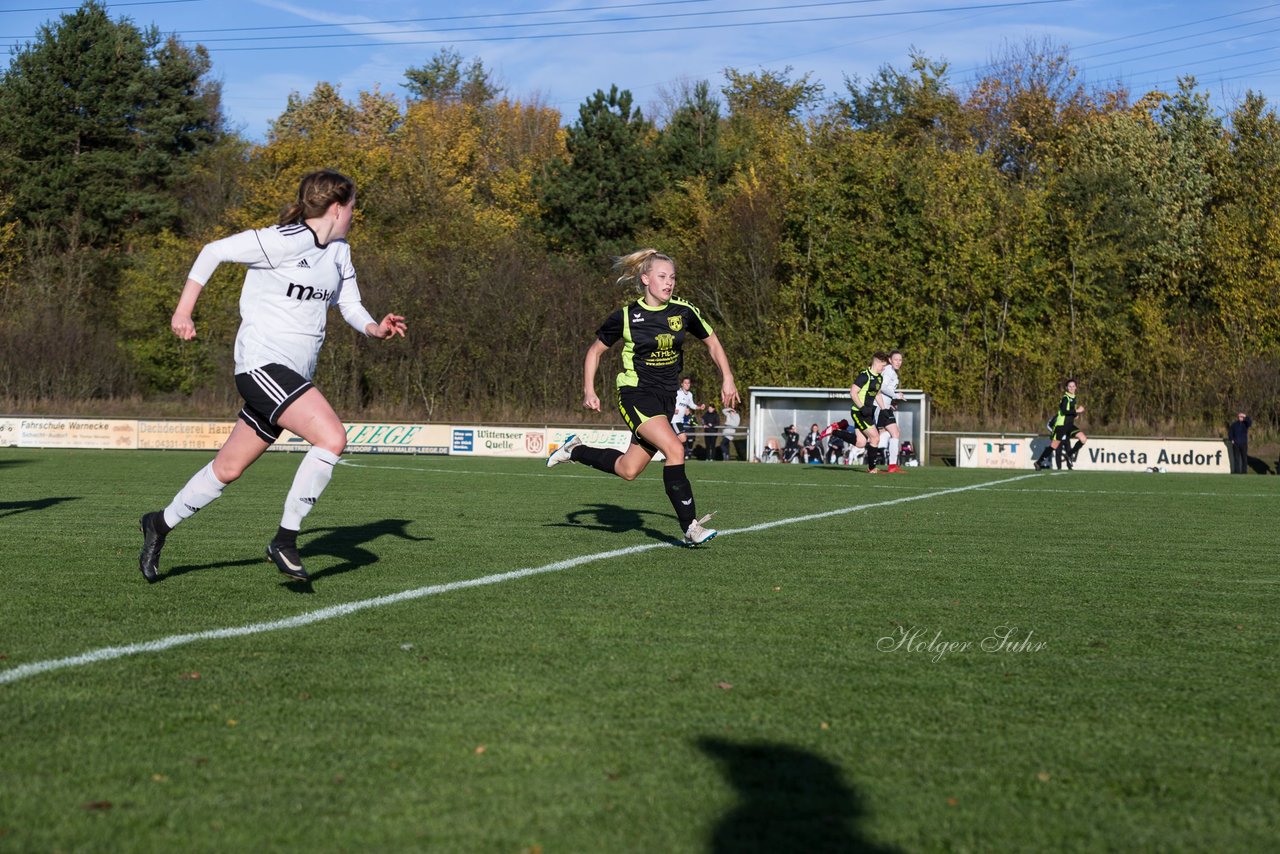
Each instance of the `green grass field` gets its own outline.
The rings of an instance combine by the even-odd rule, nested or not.
[[[0,851],[810,852],[815,851],[1268,851],[1280,836],[1280,692],[1276,679],[1280,582],[1275,554],[1280,478],[915,469],[900,478],[827,467],[690,463],[700,513],[714,510],[722,536],[698,550],[673,547],[677,528],[656,465],[631,484],[573,465],[548,471],[537,461],[358,456],[340,469],[299,539],[314,584],[307,590],[277,574],[262,555],[299,456],[268,455],[218,501],[169,536],[159,584],[146,585],[137,569],[139,514],[162,506],[209,454],[0,450]]]

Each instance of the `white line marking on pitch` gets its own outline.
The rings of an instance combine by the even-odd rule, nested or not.
[[[148,652],[158,652],[199,641],[241,637],[274,631],[301,627],[365,610],[469,588],[486,586],[572,568],[593,562],[631,555],[675,545],[670,543],[648,543],[568,559],[537,567],[526,568],[477,578],[418,588],[329,607],[278,620],[172,636],[128,645],[102,648],[70,657],[33,662],[0,671],[0,684],[16,682],[22,679],[59,669],[97,663]],[[952,488],[758,524],[738,529],[720,531],[720,537],[766,530],[777,527],[823,519],[865,510],[969,491],[1039,476],[1033,473],[1012,478]]]

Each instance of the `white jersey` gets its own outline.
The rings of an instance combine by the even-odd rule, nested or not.
[[[879,405],[881,397],[891,406],[899,391],[899,377],[895,369],[890,365],[886,364],[881,373],[881,384],[877,400],[877,410],[887,408]]]
[[[695,405],[694,397],[692,391],[681,388],[676,390],[676,395],[674,413],[671,420],[673,425],[678,431],[686,416],[691,412]]]
[[[221,262],[233,262],[248,265],[239,302],[241,321],[235,344],[235,372],[239,374],[273,363],[285,365],[309,380],[313,376],[319,351],[325,335],[328,307],[336,304],[349,324],[364,334],[368,323],[376,323],[361,303],[348,243],[340,239],[320,246],[314,232],[305,224],[287,224],[246,231],[205,245],[187,277],[204,286]]]

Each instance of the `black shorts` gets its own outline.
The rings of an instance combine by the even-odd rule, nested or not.
[[[626,387],[617,389],[618,408],[631,432],[634,441],[651,454],[656,454],[659,449],[638,434],[639,427],[650,420],[659,419],[670,423],[675,411],[675,391],[661,392],[646,389]]]
[[[897,423],[896,414],[896,410],[892,407],[880,409],[876,421],[876,428],[883,429],[889,425]]]
[[[849,421],[851,427],[860,431],[865,432],[873,427],[875,419],[874,405],[865,406],[860,409],[851,409]]]
[[[1069,439],[1073,439],[1081,432],[1080,428],[1073,426],[1068,428],[1065,424],[1054,427],[1053,439],[1061,442]]]
[[[274,443],[284,430],[277,423],[279,417],[291,403],[313,386],[312,382],[289,368],[279,364],[269,364],[234,376],[237,390],[246,402],[238,417],[252,428],[260,438],[269,443]]]

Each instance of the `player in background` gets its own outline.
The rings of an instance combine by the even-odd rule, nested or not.
[[[679,386],[676,391],[675,409],[671,419],[672,426],[680,441],[688,446],[685,429],[693,417],[694,413],[705,409],[703,405],[696,404],[691,388],[691,377],[682,377]]]
[[[286,498],[279,528],[265,551],[281,573],[298,580],[309,581],[295,543],[302,521],[323,492],[346,445],[345,426],[311,380],[324,336],[329,306],[336,305],[349,325],[367,336],[384,339],[407,332],[403,316],[388,314],[378,322],[363,308],[346,238],[351,225],[356,195],[353,180],[326,169],[302,177],[296,200],[283,211],[278,225],[244,232],[204,245],[190,272],[170,323],[173,333],[186,342],[197,337],[192,314],[205,285],[221,262],[247,265],[240,301],[241,322],[234,347],[236,388],[245,401],[233,430],[213,460],[194,475],[163,510],[146,513],[140,521],[143,538],[138,567],[148,583],[158,581],[159,559],[167,537],[175,527],[218,498],[286,429],[310,442]]]
[[[616,376],[617,405],[633,436],[627,451],[587,446],[575,434],[547,457],[548,468],[566,462],[579,462],[629,481],[637,478],[659,450],[664,454],[663,486],[679,521],[686,545],[695,546],[711,540],[718,532],[705,526],[711,515],[698,519],[692,488],[685,471],[685,446],[672,426],[677,380],[682,370],[684,340],[689,333],[703,341],[722,376],[721,402],[728,408],[740,401],[728,359],[712,328],[693,305],[672,296],[676,280],[674,260],[650,248],[616,259],[617,284],[635,284],[641,296],[609,315],[597,331],[596,338],[585,353],[583,379],[583,406],[594,411],[601,411],[595,382],[601,356],[621,340],[623,370]]]
[[[876,417],[875,413],[876,399],[881,387],[882,373],[888,362],[889,356],[880,350],[872,356],[871,364],[859,373],[850,387],[851,409],[849,418],[834,422],[824,430],[821,439],[833,434],[855,447],[865,447],[869,474],[879,473],[876,452],[879,439],[879,433],[875,424]]]
[[[900,445],[900,429],[896,419],[896,413],[898,402],[904,399],[900,389],[899,371],[903,362],[903,355],[900,350],[895,349],[888,354],[888,361],[882,373],[882,381],[879,392],[876,397],[876,426],[879,432],[878,453],[882,461],[887,452],[888,473],[904,473],[898,464]]]
[[[1075,424],[1076,417],[1085,412],[1085,407],[1076,403],[1077,381],[1071,377],[1065,383],[1063,396],[1060,400],[1056,414],[1051,420],[1052,430],[1052,438],[1050,443],[1042,452],[1036,463],[1038,468],[1047,469],[1051,467],[1049,456],[1053,455],[1057,469],[1061,470],[1065,459],[1068,470],[1072,469],[1080,449],[1087,441],[1087,437]],[[1072,438],[1076,440],[1074,446],[1070,445]]]

